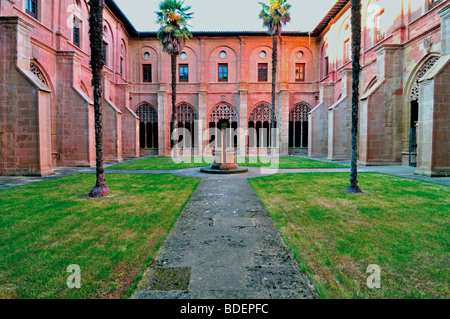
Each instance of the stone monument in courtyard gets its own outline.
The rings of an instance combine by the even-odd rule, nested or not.
[[[221,148],[215,148],[213,151],[213,162],[210,167],[201,169],[201,172],[209,174],[239,174],[248,172],[249,169],[241,168],[237,165],[236,156],[236,150],[233,148],[228,148],[227,145],[226,132],[228,125],[228,120],[221,120],[219,123],[219,127],[221,132],[222,144]]]

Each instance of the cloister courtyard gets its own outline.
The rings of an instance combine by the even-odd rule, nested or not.
[[[104,299],[153,300],[157,308],[163,300],[296,300],[333,299],[450,299],[450,0],[324,0],[313,2],[278,0],[257,1],[185,0],[6,0],[0,2],[0,299]],[[177,315],[186,314],[168,304]],[[273,310],[271,317],[283,317]]]
[[[95,180],[94,169],[62,169],[52,177],[0,177],[0,244],[2,258],[0,262],[0,298],[153,298],[157,299],[194,298],[256,299],[315,298],[449,298],[449,240],[448,213],[450,209],[449,178],[431,178],[415,176],[410,168],[394,167],[360,168],[359,181],[364,193],[356,196],[344,193],[348,185],[349,170],[347,161],[331,163],[325,160],[312,160],[305,157],[283,157],[279,159],[280,170],[263,170],[265,159],[247,158],[240,160],[250,169],[247,174],[226,176],[201,174],[199,168],[209,165],[210,159],[194,160],[201,163],[176,163],[172,158],[149,157],[107,166],[107,181],[112,194],[100,200],[88,200],[87,193]],[[73,264],[79,265],[81,272],[81,289],[68,289],[66,268]],[[381,268],[381,288],[369,288],[367,267],[375,264]],[[186,162],[194,158],[178,158]]]

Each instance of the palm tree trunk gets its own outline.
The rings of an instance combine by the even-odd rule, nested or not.
[[[176,98],[177,90],[176,86],[177,66],[177,55],[175,54],[171,54],[171,71],[172,81],[171,85],[172,87],[172,103],[173,125],[173,129],[176,134],[175,133],[176,138],[173,149],[174,149],[174,155],[176,159],[177,157],[176,148],[178,141],[178,125],[176,109]]]
[[[352,0],[352,54],[352,128],[352,142],[351,165],[351,173],[350,186],[347,192],[353,194],[362,193],[362,192],[358,185],[357,155],[358,131],[358,122],[359,100],[359,80],[361,67],[360,64],[361,40],[361,0]]]
[[[96,186],[89,192],[89,197],[94,198],[98,198],[106,196],[110,193],[110,190],[106,184],[104,175],[103,158],[103,139],[102,116],[102,71],[104,63],[103,56],[103,11],[104,5],[103,0],[89,0],[90,10],[90,15],[89,22],[90,28],[89,32],[90,36],[91,54],[92,84],[93,88],[94,100],[95,126],[96,154]]]
[[[278,40],[277,35],[273,35],[272,38],[273,42],[272,59],[272,95],[271,122],[271,139],[270,143],[271,147],[271,159],[273,159],[274,153],[274,147],[275,141],[274,137],[275,129],[275,114],[276,92],[277,69],[278,51]]]

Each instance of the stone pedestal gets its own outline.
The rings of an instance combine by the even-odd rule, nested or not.
[[[233,170],[238,168],[238,166],[236,162],[236,151],[232,150],[225,150],[225,152],[222,150],[213,150],[213,154],[214,160],[212,165],[211,166],[212,169],[225,170]]]
[[[226,134],[222,134],[222,149],[214,149],[213,152],[214,160],[211,166],[208,168],[201,169],[201,172],[209,174],[237,174],[244,173],[248,172],[248,169],[239,168],[239,167],[236,163],[236,151],[233,149],[227,149],[226,142]],[[222,132],[225,132],[228,122],[223,120],[219,122]]]

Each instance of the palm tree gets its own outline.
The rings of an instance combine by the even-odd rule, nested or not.
[[[361,0],[352,0],[351,6],[352,14],[351,22],[352,26],[352,143],[351,166],[351,171],[350,186],[346,192],[352,194],[357,194],[362,192],[358,185],[357,154],[358,130],[359,91],[359,79],[361,67],[360,64],[361,40]]]
[[[289,11],[291,7],[291,5],[287,3],[287,0],[270,0],[270,5],[260,2],[262,9],[259,16],[263,21],[263,26],[267,28],[269,34],[272,38],[273,43],[272,54],[272,97],[271,120],[271,158],[273,158],[275,121],[275,104],[276,98],[275,94],[277,74],[278,50],[278,38],[282,32],[282,25],[286,25],[291,19]]]
[[[174,130],[178,127],[176,109],[176,93],[177,57],[182,51],[186,42],[192,35],[188,28],[187,22],[192,18],[193,13],[187,12],[192,8],[189,6],[184,7],[184,1],[178,0],[165,0],[161,2],[159,7],[160,11],[156,12],[157,16],[157,23],[161,25],[157,35],[158,39],[161,41],[164,52],[168,53],[171,57],[172,95],[172,109]]]
[[[96,186],[89,192],[89,197],[94,198],[98,198],[106,196],[111,192],[106,183],[104,175],[103,158],[103,137],[102,114],[102,70],[104,65],[103,50],[103,12],[104,4],[103,0],[89,0],[89,11],[90,15],[89,20],[89,30],[91,54],[90,64],[92,71],[92,84],[94,96],[95,129],[96,149]]]

